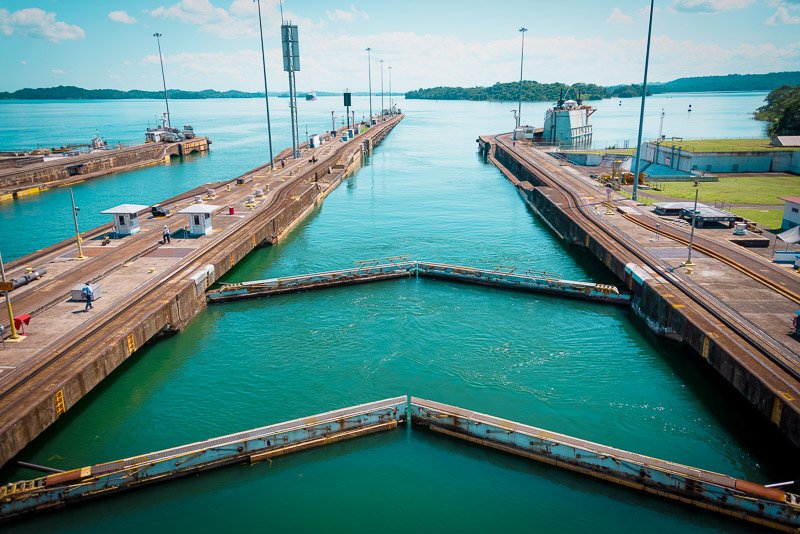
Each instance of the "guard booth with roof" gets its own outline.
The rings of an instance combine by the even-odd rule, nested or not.
[[[212,231],[212,214],[222,208],[219,206],[204,204],[194,204],[179,211],[180,214],[187,214],[189,217],[189,234],[194,236],[209,235]]]
[[[132,204],[124,204],[102,211],[101,214],[110,214],[113,216],[115,231],[118,236],[133,235],[140,231],[138,212],[147,209],[149,206]]]

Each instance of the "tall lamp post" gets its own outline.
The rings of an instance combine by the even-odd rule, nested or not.
[[[370,115],[369,124],[371,127],[373,114],[372,109],[372,99],[371,76],[371,48],[369,47],[365,49],[368,54],[368,65],[369,87],[369,105]]]
[[[637,201],[637,195],[640,167],[641,146],[643,130],[643,122],[645,107],[649,61],[654,5],[654,0],[651,0],[650,7],[648,32],[644,73],[641,102],[638,136],[635,159],[635,169],[633,181],[632,200]]]
[[[392,71],[392,67],[390,66],[388,67],[389,79],[389,90],[390,110],[390,114],[393,115],[392,91],[392,77],[391,75]]]
[[[0,253],[0,281],[4,287],[3,289],[10,326],[11,335],[8,341],[22,341],[24,338],[18,334],[16,329],[12,307],[10,299],[8,287],[10,284],[6,279],[2,256]],[[0,337],[2,334],[0,331]]]
[[[273,150],[271,132],[270,109],[269,111],[268,91],[267,74],[265,56],[265,52],[263,36],[262,15],[261,13],[260,0],[256,0],[258,11],[261,49],[262,53],[262,60],[263,74],[265,93],[266,114],[268,133],[269,155],[270,167],[274,171]]]
[[[384,60],[382,59],[378,62],[380,63],[381,81],[381,117],[383,120],[384,110],[384,88],[383,79],[384,81],[383,74],[383,66]]]
[[[527,28],[521,27],[519,31],[522,37],[521,44],[520,76],[519,89],[519,93],[518,108],[516,116],[516,125],[518,129],[520,127],[521,119],[521,109],[522,93],[523,73],[524,51],[524,36],[526,31],[527,33]]]
[[[79,209],[75,205],[74,196],[72,188],[70,188],[70,194],[73,216],[76,235],[76,239],[78,248],[78,255],[77,259],[85,259],[82,249],[82,240],[79,229],[77,216]]]
[[[159,33],[154,33],[153,35],[157,40],[162,77],[164,92],[165,103],[166,107],[167,125],[171,128],[171,122],[169,109],[168,102],[167,89],[165,79],[164,69],[163,64],[163,59],[160,44],[160,37],[163,35]]]
[[[697,206],[699,193],[699,189],[697,189],[696,192],[693,209],[691,223],[690,240],[688,246],[688,254],[686,262],[682,265],[687,268],[687,272],[691,273],[691,269],[695,265],[692,261],[693,238],[695,230],[696,222]]]

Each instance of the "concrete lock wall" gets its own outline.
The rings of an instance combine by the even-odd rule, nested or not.
[[[567,213],[568,203],[560,191],[554,189],[498,146],[495,146],[494,158],[519,180],[515,184],[520,195],[545,221],[557,233],[567,242],[586,247],[612,272],[625,283],[633,295],[632,308],[635,314],[643,320],[654,333],[682,343],[708,363],[768,421],[772,422],[794,445],[800,446],[800,414],[796,411],[741,362],[753,359],[752,354],[743,348],[739,340],[711,316],[700,312],[694,307],[684,305],[671,292],[672,286],[651,278],[638,282],[624,270],[627,264],[639,260],[607,238],[587,231]],[[528,181],[536,187],[526,186]]]
[[[240,228],[224,241],[203,252],[184,270],[185,276],[169,279],[159,287],[158,297],[142,298],[130,307],[129,312],[139,318],[129,331],[118,329],[96,333],[83,340],[84,350],[69,369],[63,369],[53,376],[49,389],[32,395],[26,411],[16,418],[0,442],[0,465],[4,464],[59,417],[57,399],[63,399],[63,407],[68,410],[136,351],[161,333],[182,330],[206,307],[205,289],[257,247],[278,241],[298,224],[347,176],[359,169],[367,152],[358,143],[352,145],[352,151],[345,151],[331,167],[332,175],[325,169],[309,173],[306,188],[290,202],[284,204],[277,210],[268,209],[256,215],[252,225]],[[381,141],[397,123],[393,123],[370,142],[369,147]],[[317,183],[324,178],[326,183]]]

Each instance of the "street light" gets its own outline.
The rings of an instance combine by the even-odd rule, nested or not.
[[[381,59],[379,62],[380,63],[381,81],[381,119],[383,119],[384,111],[384,95],[383,74],[383,66],[384,60]]]
[[[258,8],[258,13],[262,59],[263,74],[265,91],[266,116],[267,120],[268,133],[269,155],[270,167],[274,172],[273,149],[271,134],[271,126],[269,105],[268,96],[267,69],[266,71],[265,52],[263,34],[262,17],[260,4],[260,0],[255,0]]]
[[[159,33],[154,33],[153,35],[157,40],[159,55],[162,76],[162,80],[164,89],[164,94],[166,109],[167,123],[168,127],[171,127],[170,113],[169,111],[167,91],[163,63],[163,59],[160,44],[160,37],[163,35]]]
[[[11,336],[10,335],[9,341],[17,342],[26,339],[17,333],[13,312],[8,289],[9,283],[6,279],[4,266],[2,258],[2,254],[0,254],[0,280],[2,283],[5,296],[6,306],[9,319]]]
[[[371,77],[371,48],[367,47],[369,48],[364,49],[368,52],[368,65],[369,87],[369,101],[370,119],[369,124],[371,127],[372,119],[372,100]]]
[[[391,75],[392,71],[392,67],[390,66],[388,67],[389,77],[389,88],[390,110],[390,114],[393,115],[393,111],[392,92],[392,79]]]
[[[517,124],[517,128],[521,127],[520,126],[521,120],[521,109],[522,93],[523,73],[524,51],[524,36],[528,29],[523,27],[519,29],[522,37],[521,44],[521,52],[520,71],[519,94],[518,108],[516,116]]]
[[[73,190],[74,189],[70,188],[70,194],[73,216],[76,235],[76,239],[78,248],[78,255],[77,259],[85,259],[82,249],[82,240],[79,229],[77,216],[79,209],[75,205]]]
[[[697,211],[697,206],[698,200],[699,190],[697,188],[694,202],[694,206],[692,214],[691,226],[690,239],[688,246],[688,256],[686,261],[682,266],[687,267],[687,271],[690,275],[695,264],[691,261],[692,259],[693,240],[695,229],[695,223]]]
[[[649,61],[654,5],[654,0],[651,0],[650,7],[648,33],[646,49],[646,55],[642,91],[638,138],[635,159],[635,170],[633,182],[632,196],[632,200],[637,201],[637,195],[640,166],[641,147],[643,130],[643,122],[645,107]]]

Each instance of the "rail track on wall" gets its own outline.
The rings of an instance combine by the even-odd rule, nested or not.
[[[755,262],[748,258],[749,262],[734,260],[724,254],[730,250],[720,252],[711,244],[703,243],[696,236],[692,244],[693,249],[724,263],[751,278],[757,281],[795,303],[800,305],[800,293],[793,291],[780,282],[763,275],[756,271],[751,265]],[[651,231],[662,235],[687,246],[690,240],[683,235],[656,227],[634,215],[628,214],[621,214],[624,218],[631,222]],[[791,281],[797,283],[796,279]]]
[[[221,253],[229,245],[219,244],[211,248],[199,248],[185,257],[167,273],[135,289],[116,305],[117,312],[101,316],[86,323],[77,336],[75,331],[62,336],[39,352],[49,356],[5,373],[0,388],[0,428],[9,423],[7,412],[16,406],[15,396],[25,395],[38,390],[32,383],[35,378],[42,385],[58,383],[57,376],[63,369],[56,366],[65,356],[75,354],[79,355],[70,364],[76,368],[91,363],[91,355],[86,356],[92,348],[107,342],[111,335],[130,331],[132,325],[141,323],[141,317],[158,308],[158,303],[164,300],[164,294],[170,293],[169,288],[185,281],[188,269],[194,264],[198,266],[205,264],[207,260]],[[255,230],[277,216],[284,209],[293,202],[293,196],[305,194],[309,189],[318,188],[317,179],[329,175],[329,170],[346,156],[348,164],[357,152],[348,156],[348,152],[354,150],[353,145],[349,143],[340,147],[330,156],[289,179],[280,183],[270,192],[275,194],[258,213],[238,225],[227,228],[214,237],[221,243],[235,233],[255,234]],[[244,174],[240,177],[251,176],[268,168],[268,163]],[[346,172],[347,164],[342,169],[332,172],[331,176]],[[379,140],[386,136],[379,133],[375,137]],[[186,194],[179,196],[185,199],[191,195]],[[236,178],[222,183],[236,182]],[[285,168],[290,169],[293,162]],[[180,200],[177,196],[172,201]]]
[[[570,181],[575,179],[558,166],[546,160],[547,156],[516,150],[498,135],[493,137],[494,142],[503,146],[508,153],[513,153],[527,165],[532,173],[561,194],[567,203],[566,208],[587,225],[586,230],[597,230],[591,235],[596,239],[605,243],[609,249],[616,249],[620,247],[671,283],[684,297],[698,306],[756,350],[749,350],[733,337],[732,341],[753,358],[757,363],[783,386],[783,395],[786,400],[800,399],[800,387],[779,373],[775,366],[787,373],[795,380],[800,379],[800,358],[785,346],[755,326],[743,316],[703,288],[686,282],[658,257],[644,250],[626,234],[596,219],[593,211],[579,197],[573,189],[562,184],[554,177],[563,177]]]

